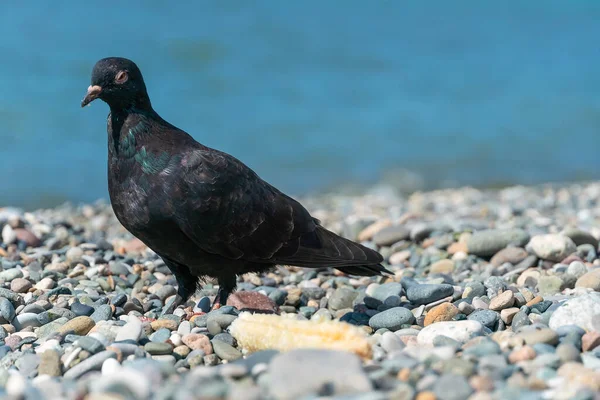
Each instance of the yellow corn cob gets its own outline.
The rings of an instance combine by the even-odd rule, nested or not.
[[[252,314],[244,311],[230,326],[229,331],[243,349],[251,353],[257,351],[271,349],[285,351],[300,348],[320,348],[353,352],[366,359],[371,357],[372,349],[366,334],[363,330],[345,322],[324,320],[318,321],[310,320],[298,320],[283,316],[260,314]]]

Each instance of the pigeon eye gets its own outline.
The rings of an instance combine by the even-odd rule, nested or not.
[[[116,76],[115,79],[115,81],[117,84],[121,84],[127,81],[128,79],[128,75],[126,71],[119,71]]]

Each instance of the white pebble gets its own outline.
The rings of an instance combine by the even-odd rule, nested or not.
[[[106,360],[105,360],[102,365],[101,370],[102,375],[105,376],[113,374],[119,372],[121,368],[122,368],[120,363],[115,359],[114,358],[110,358]]]
[[[16,398],[20,398],[23,396],[26,386],[26,382],[25,377],[18,373],[11,373],[6,384],[6,391],[9,396]]]
[[[170,336],[170,340],[174,346],[180,346],[182,343],[181,336],[177,333],[175,333]]]

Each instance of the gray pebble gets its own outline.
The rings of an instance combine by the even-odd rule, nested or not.
[[[99,370],[104,362],[105,361],[110,358],[117,358],[117,354],[115,352],[106,350],[96,354],[86,359],[64,373],[64,379],[77,379],[85,374],[90,371]]]
[[[148,342],[144,346],[144,350],[150,354],[153,355],[166,355],[171,354],[173,350],[173,346],[169,343]],[[173,361],[173,365],[174,363],[176,361]]]
[[[343,287],[335,290],[329,299],[328,304],[331,310],[335,311],[347,308],[351,308],[354,300],[358,296],[358,292],[349,288]]]
[[[236,360],[242,357],[242,355],[240,351],[223,341],[217,340],[212,340],[213,349],[216,355],[223,360],[232,361]]]
[[[92,354],[96,354],[106,349],[103,343],[93,337],[87,336],[81,336],[75,341],[74,345],[78,346]]]
[[[110,306],[111,305],[104,304],[96,307],[95,311],[89,316],[97,323],[101,321],[106,321],[110,319],[112,315],[112,310]]]
[[[406,295],[409,301],[415,305],[428,304],[444,298],[453,295],[454,289],[452,285],[444,284],[409,284],[406,289]],[[404,283],[405,279],[402,280]]]
[[[473,390],[467,381],[466,378],[460,375],[450,374],[444,374],[437,379],[433,387],[433,391],[437,398],[441,400],[462,400],[467,398],[472,394]]]
[[[478,321],[490,329],[494,330],[500,318],[500,314],[494,311],[490,310],[479,310],[470,314],[467,319],[472,320]],[[513,321],[514,324],[514,318]]]
[[[374,329],[386,328],[391,331],[395,331],[402,328],[403,325],[412,324],[415,320],[414,316],[410,310],[402,307],[395,307],[377,314],[370,318],[369,325]]]

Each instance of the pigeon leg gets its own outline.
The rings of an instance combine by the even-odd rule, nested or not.
[[[220,277],[218,280],[219,285],[219,289],[211,307],[211,310],[216,310],[222,306],[226,305],[229,295],[233,292],[236,285],[236,276],[234,275],[231,277]]]
[[[197,288],[198,281],[196,277],[192,276],[187,267],[171,260],[163,257],[165,263],[174,275],[177,281],[178,285],[177,293],[174,298],[164,309],[163,314],[172,314],[177,307],[186,303],[190,297],[195,291]]]

